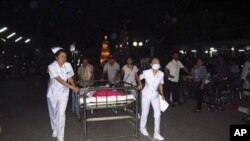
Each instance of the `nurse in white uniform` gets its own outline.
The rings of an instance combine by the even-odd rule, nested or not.
[[[66,52],[63,48],[58,47],[52,48],[52,51],[55,55],[56,60],[48,66],[48,72],[50,77],[47,94],[47,100],[49,112],[51,127],[53,132],[51,136],[57,138],[57,141],[64,141],[64,136],[65,122],[66,118],[65,117],[65,113],[68,101],[69,93],[69,89],[72,89],[76,94],[79,90],[79,88],[75,86],[74,79],[73,81],[74,72],[70,63],[66,62],[67,56]]]
[[[148,136],[149,134],[146,129],[146,125],[148,115],[150,108],[151,103],[154,111],[154,139],[159,140],[164,140],[164,139],[160,134],[160,118],[161,114],[160,107],[160,98],[164,99],[163,94],[164,74],[162,71],[159,71],[160,65],[159,59],[157,58],[153,58],[151,62],[152,69],[146,70],[140,75],[140,79],[138,89],[142,89],[142,85],[141,80],[145,78],[145,85],[142,91],[142,113],[140,123],[140,131],[143,135]]]

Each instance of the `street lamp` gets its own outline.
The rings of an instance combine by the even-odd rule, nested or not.
[[[143,46],[143,42],[139,42],[139,46]]]
[[[73,67],[75,68],[73,68],[75,75],[75,81],[77,81],[77,76],[76,61],[76,57],[75,53],[76,55],[76,50],[75,43],[72,43],[70,46],[70,51],[72,54],[73,60],[72,58]],[[75,99],[75,93],[74,95],[72,90],[71,95],[72,98],[71,101],[72,99],[72,103],[71,107],[72,113],[75,113],[75,101],[76,97]]]
[[[0,29],[0,33],[1,33],[7,30],[9,28],[6,27],[4,27]]]
[[[135,42],[137,41],[133,42],[133,46],[137,47],[135,46],[137,46],[137,42]]]
[[[72,61],[74,69],[75,75],[76,73],[76,59],[75,52],[76,54],[75,50],[76,51],[75,43],[72,43],[70,46],[70,52],[72,53],[73,59]]]

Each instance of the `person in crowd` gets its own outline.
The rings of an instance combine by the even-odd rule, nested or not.
[[[93,85],[93,81],[91,80],[94,80],[94,70],[93,65],[89,64],[89,62],[87,58],[84,58],[82,61],[82,63],[80,67],[78,69],[78,73],[77,71],[78,75],[79,85],[83,87],[87,87]]]
[[[148,136],[149,134],[146,128],[147,119],[150,108],[151,103],[154,111],[154,139],[159,140],[165,140],[163,139],[165,138],[160,135],[160,120],[161,116],[160,105],[160,98],[164,98],[163,94],[164,74],[163,72],[159,70],[160,68],[160,63],[159,59],[155,57],[151,61],[151,65],[152,69],[145,70],[140,76],[140,80],[139,82],[138,89],[141,90],[142,88],[142,84],[141,80],[145,78],[145,85],[142,91],[142,99],[141,103],[142,109],[142,113],[140,123],[140,131],[144,136]]]
[[[50,78],[48,86],[47,95],[47,100],[49,112],[50,121],[52,130],[53,131],[52,136],[53,137],[57,138],[57,141],[64,141],[64,136],[65,122],[66,118],[65,117],[65,113],[68,101],[69,93],[69,89],[73,90],[76,94],[79,90],[79,88],[75,85],[73,77],[74,76],[74,72],[70,63],[66,62],[67,58],[67,56],[66,52],[63,48],[59,47],[54,47],[56,48],[52,48],[52,52],[54,53],[56,60],[48,66],[48,71]]]
[[[120,77],[119,78],[120,70],[120,66],[115,60],[113,56],[114,55],[110,55],[108,58],[108,62],[106,63],[105,64],[103,69],[102,78],[103,80],[106,73],[107,74],[109,83],[112,84],[113,84],[118,81],[119,81]]]
[[[239,74],[240,73],[240,69],[239,65],[235,59],[231,59],[230,62],[230,73],[233,74]]]
[[[196,98],[197,103],[197,107],[194,110],[194,112],[198,112],[197,113],[201,112],[202,107],[203,95],[203,91],[205,84],[205,83],[207,72],[206,66],[204,64],[204,60],[202,58],[198,58],[197,61],[192,70],[193,79],[194,93],[194,94]]]
[[[247,60],[246,60],[242,69],[241,78],[243,81],[243,86],[241,86],[245,89],[250,89],[250,55]],[[243,94],[249,96],[250,96],[250,92],[244,91],[243,90]]]
[[[240,66],[237,60],[235,59],[231,59],[229,63],[230,67],[230,79],[233,80],[231,84],[232,86],[232,87],[236,88],[241,87],[242,81],[240,77],[241,73]]]
[[[135,64],[134,66],[134,59],[133,61],[132,57],[128,57],[127,60],[127,64],[122,67],[121,77],[122,75],[123,77],[123,81],[125,82],[133,85],[136,86],[137,84],[136,82],[140,81],[139,80],[138,72],[139,70]]]
[[[215,76],[222,77],[227,77],[230,72],[230,68],[228,64],[226,62],[224,56],[220,54],[221,55],[218,55],[215,61],[214,68],[215,73],[214,71]]]
[[[166,86],[167,92],[168,95],[172,94],[172,103],[170,103],[174,106],[180,104],[178,103],[179,95],[179,83],[180,69],[182,69],[188,74],[190,74],[188,70],[182,63],[179,59],[179,54],[178,52],[174,52],[172,57],[174,58],[165,66],[165,74],[167,78],[167,82]]]

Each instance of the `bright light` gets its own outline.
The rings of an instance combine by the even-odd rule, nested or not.
[[[191,50],[192,53],[196,53],[198,51],[196,50]]]
[[[141,42],[139,42],[139,46],[143,46],[143,43]]]
[[[212,52],[217,52],[219,50],[217,50],[213,47],[211,47],[210,50]]]
[[[4,42],[5,42],[7,41],[3,38],[0,39]]]
[[[241,52],[245,52],[245,50],[244,49],[240,49],[237,51]]]
[[[250,50],[250,46],[248,46],[250,45],[246,46],[246,50],[250,51],[248,50]]]
[[[214,47],[211,47],[210,50],[213,51],[214,51]]]
[[[0,33],[1,33],[7,30],[9,28],[6,27],[4,27],[0,29]]]
[[[120,44],[121,49],[122,48],[122,44]]]
[[[21,40],[23,38],[21,37],[18,38],[14,41],[17,42]]]
[[[207,51],[206,49],[205,54],[208,54],[208,50]]]
[[[26,43],[30,42],[30,39],[26,39],[25,42]]]
[[[137,42],[133,42],[133,46],[137,46]]]
[[[182,50],[178,51],[182,54],[184,54],[184,51]]]
[[[73,53],[75,51],[76,47],[75,48],[75,43],[72,43],[70,46],[70,51]],[[106,37],[106,36],[105,35],[105,37]]]
[[[233,46],[231,49],[231,51],[234,51],[235,50]]]
[[[12,33],[11,34],[7,36],[7,40],[8,39],[16,35],[16,33],[14,32]]]

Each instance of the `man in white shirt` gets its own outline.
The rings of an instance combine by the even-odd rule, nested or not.
[[[173,58],[165,67],[165,74],[167,78],[167,93],[170,94],[170,93],[172,94],[172,98],[173,106],[178,104],[179,92],[179,83],[180,69],[182,69],[187,73],[189,74],[188,70],[186,69],[179,59],[179,54],[178,52],[174,52],[173,54]]]
[[[111,54],[109,57],[109,58],[108,62],[104,65],[102,76],[102,78],[103,80],[106,73],[107,73],[109,83],[112,84],[113,84],[117,81],[119,81],[119,76],[120,66],[115,60]]]
[[[78,78],[80,86],[85,87],[91,86],[93,83],[93,81],[91,82],[92,81],[90,80],[94,80],[94,70],[93,65],[89,64],[88,59],[86,58],[84,58],[82,62],[82,64],[78,69]]]

